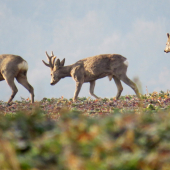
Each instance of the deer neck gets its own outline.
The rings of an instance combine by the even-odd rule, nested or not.
[[[72,67],[72,65],[70,65],[62,67],[61,71],[62,75],[61,73],[61,78],[67,77],[71,77],[71,74],[70,74]]]

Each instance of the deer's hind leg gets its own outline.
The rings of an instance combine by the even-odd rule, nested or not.
[[[18,82],[24,86],[29,92],[31,96],[31,103],[34,103],[34,91],[33,87],[29,84],[28,79],[27,81],[26,71],[22,71],[24,72],[20,72],[16,78]]]
[[[140,99],[140,97],[138,89],[135,83],[130,80],[127,76],[128,75],[122,75],[120,78],[122,81],[133,89],[139,99]]]
[[[12,76],[4,76],[4,80],[5,79],[7,83],[10,87],[12,90],[12,94],[9,99],[7,103],[9,104],[13,99],[18,91],[18,90],[14,82],[14,76],[10,75]]]
[[[120,79],[119,79],[115,76],[113,76],[113,78],[117,87],[118,91],[117,92],[116,99],[118,100],[123,90],[123,87],[121,83]]]
[[[100,98],[94,94],[95,81],[91,81],[90,84],[90,94],[97,99]]]

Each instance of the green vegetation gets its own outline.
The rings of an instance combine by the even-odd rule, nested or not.
[[[151,94],[143,95],[141,104],[135,96],[122,96],[120,100],[116,101],[114,97],[110,99],[106,98],[98,100],[93,100],[90,98],[81,98],[76,102],[64,98],[54,99],[49,99],[45,98],[41,101],[30,104],[29,99],[22,99],[22,102],[17,101],[13,102],[10,106],[6,107],[6,102],[0,101],[0,170],[169,170],[170,168],[170,96],[169,92],[163,92],[157,93],[155,92]]]

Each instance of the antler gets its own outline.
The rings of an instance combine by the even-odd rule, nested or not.
[[[51,56],[52,55],[53,56],[52,61],[53,69],[54,67],[56,56],[55,57],[52,50]]]
[[[52,69],[54,68],[54,61],[55,63],[56,55],[55,57],[52,50],[51,56],[49,56],[46,50],[46,55],[49,62],[50,63],[47,63],[43,60],[42,60],[44,64]]]

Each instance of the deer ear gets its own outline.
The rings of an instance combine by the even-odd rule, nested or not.
[[[56,60],[55,64],[58,68],[60,65],[60,60],[58,58],[57,61]]]
[[[169,33],[167,33],[167,37],[169,38]]]
[[[65,58],[60,62],[60,66],[64,66],[65,62]]]

